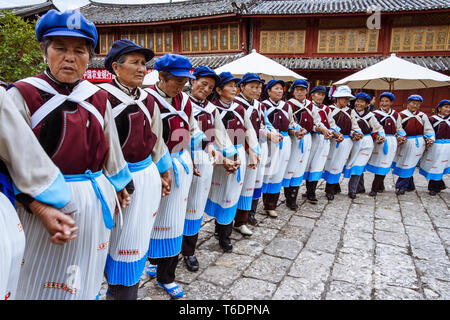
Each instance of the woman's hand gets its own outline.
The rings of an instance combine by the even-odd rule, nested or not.
[[[125,187],[123,189],[117,192],[117,195],[121,209],[125,209],[131,202],[131,197]],[[115,213],[117,214],[119,211],[117,206],[116,205]]]
[[[375,142],[378,144],[381,144],[385,142],[385,138],[386,137],[377,135]]]
[[[212,166],[215,166],[220,160],[220,156],[219,151],[218,153],[211,142],[207,147],[207,153],[208,153],[210,158],[213,162],[212,161]]]
[[[73,234],[78,230],[78,227],[75,227],[75,222],[73,218],[69,215],[63,213],[51,206],[35,200],[29,204],[30,210],[40,219],[47,231],[50,235],[50,242],[61,245],[66,243],[73,239],[77,238],[77,235]]]
[[[249,148],[248,150],[249,158],[249,163],[247,167],[250,169],[256,169],[257,166],[260,160],[260,156],[258,155],[253,151]]]
[[[307,132],[304,128],[300,128],[302,129],[295,131],[294,135],[295,135],[296,138],[300,140],[301,139],[304,137]]]
[[[344,137],[342,133],[334,132],[334,131],[332,132],[334,139],[335,137],[336,142],[340,143],[341,142],[344,140]]]
[[[161,197],[163,197],[170,194],[171,192],[171,185],[172,181],[171,174],[170,170],[168,170],[160,174],[161,181],[162,185],[161,192]]]

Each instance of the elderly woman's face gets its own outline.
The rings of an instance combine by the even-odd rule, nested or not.
[[[125,60],[121,65],[114,61],[112,64],[113,69],[120,82],[128,87],[135,88],[142,85],[145,76],[147,71],[146,64],[146,60],[144,54],[137,52],[132,52],[127,54],[126,55]]]
[[[363,111],[367,106],[369,104],[363,99],[357,98],[355,101],[355,110],[359,112]]]
[[[275,85],[270,88],[267,92],[270,98],[275,102],[277,102],[282,99],[284,91],[283,87],[280,83],[276,83]]]
[[[210,77],[201,77],[191,81],[192,87],[191,93],[195,98],[200,100],[204,100],[211,94],[213,89],[215,85],[215,79],[214,79]]]
[[[180,93],[183,89],[187,82],[188,78],[186,77],[173,76],[173,77],[167,80],[164,80],[160,72],[160,88],[170,97],[174,97]]]
[[[65,37],[59,36],[53,38],[44,55],[46,57],[48,66],[52,75],[59,81],[65,83],[73,83],[81,79],[87,67],[89,60],[89,53],[85,39],[74,37]]]

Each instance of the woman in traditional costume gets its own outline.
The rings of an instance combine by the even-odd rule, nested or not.
[[[36,34],[48,67],[42,74],[17,81],[8,92],[13,102],[32,129],[43,148],[63,174],[68,184],[77,208],[72,216],[79,228],[78,237],[63,246],[56,246],[48,241],[45,229],[36,217],[27,213],[25,209],[20,208],[19,213],[27,238],[24,260],[20,276],[17,299],[94,299],[98,295],[103,279],[103,273],[108,251],[111,231],[115,224],[113,215],[118,196],[121,202],[116,220],[121,218],[120,208],[124,208],[130,203],[129,195],[125,188],[132,180],[127,164],[123,157],[107,93],[89,82],[81,80],[97,42],[97,32],[95,26],[77,11],[59,12],[51,9],[36,23]],[[80,22],[73,25],[69,24],[74,21]]]

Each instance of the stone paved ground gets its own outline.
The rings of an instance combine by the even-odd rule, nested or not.
[[[306,202],[301,196],[305,189],[304,184],[300,189],[298,202],[300,206],[297,212],[290,211],[284,205],[284,198],[282,194],[278,209],[279,217],[275,219],[265,216],[260,202],[257,217],[259,224],[253,228],[254,236],[244,237],[234,230],[232,235],[233,253],[223,253],[213,235],[215,222],[205,215],[199,237],[197,255],[201,269],[195,273],[189,272],[181,258],[176,273],[176,281],[186,290],[183,299],[203,300],[248,299],[268,300],[272,299],[311,300],[354,299],[362,300],[373,299],[410,299],[414,300],[433,299],[450,299],[450,188],[434,197],[427,194],[427,181],[415,171],[416,190],[396,197],[394,186],[395,177],[389,174],[386,178],[386,191],[373,198],[366,193],[353,200],[347,197],[347,179],[341,182],[342,194],[336,196],[334,201],[328,201],[323,191],[324,183],[320,185],[317,194],[320,202],[315,205]],[[138,299],[169,299],[166,293],[143,273],[140,286]],[[370,191],[373,174],[366,173],[366,190]],[[105,298],[106,284],[101,289],[101,299]],[[450,177],[446,176],[445,183],[450,187]]]

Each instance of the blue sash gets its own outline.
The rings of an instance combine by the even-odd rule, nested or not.
[[[173,169],[175,176],[176,184],[178,188],[179,186],[179,174],[178,169],[174,161],[176,159],[179,161],[184,168],[187,174],[189,174],[189,168],[185,161],[181,158],[181,156],[184,152],[184,149],[179,152],[175,153],[171,153]]]
[[[105,199],[101,189],[96,179],[102,175],[102,171],[98,171],[93,173],[91,170],[86,170],[85,174],[64,175],[65,181],[69,182],[90,181],[96,195],[100,201],[102,206],[102,210],[103,218],[106,228],[110,230],[113,228],[114,224],[113,218],[107,203]]]

